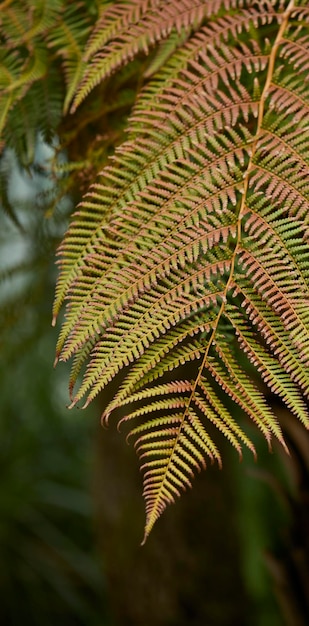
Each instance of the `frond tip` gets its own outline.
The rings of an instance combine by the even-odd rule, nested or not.
[[[309,51],[309,10],[299,2],[239,2],[230,0],[202,3],[186,0],[186,34],[180,47],[172,45],[172,55],[141,90],[129,123],[128,135],[85,198],[60,249],[61,265],[57,291],[56,311],[67,297],[67,314],[56,349],[61,360],[74,359],[71,381],[72,387],[86,363],[86,371],[71,404],[84,400],[86,405],[121,372],[126,372],[119,389],[105,410],[103,420],[118,408],[127,426],[134,422],[131,432],[142,466],[146,512],[145,540],[162,511],[192,483],[193,475],[205,467],[207,459],[222,465],[216,435],[209,435],[213,428],[227,438],[241,457],[243,445],[256,452],[240,421],[252,419],[270,445],[273,437],[285,445],[279,422],[267,400],[267,390],[275,395],[309,428],[306,400],[309,394],[309,262],[308,239],[309,199],[309,85],[306,74]],[[129,61],[126,51],[132,19],[139,29],[157,19],[153,45],[164,31],[161,3],[138,0],[117,6],[103,17],[104,33],[97,30],[89,44],[89,57],[104,45],[103,62],[119,48],[121,63]],[[114,35],[113,19],[122,24],[121,38]],[[163,36],[168,38],[174,27],[182,32],[183,23],[178,20]],[[93,83],[85,81],[77,98]],[[249,376],[249,363],[256,368],[256,376]],[[208,11],[193,13],[198,4]]]

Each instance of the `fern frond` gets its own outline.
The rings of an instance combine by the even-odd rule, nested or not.
[[[57,18],[58,13],[62,6],[62,0],[54,0],[52,3],[45,0],[26,0],[23,2],[8,2],[5,6],[1,6],[0,25],[5,35],[6,42],[11,46],[20,45],[28,42],[32,42],[35,37],[44,35],[54,24]]]
[[[246,319],[239,315],[239,311],[234,309],[230,318],[236,333],[241,348],[247,355],[251,362],[261,374],[261,376],[266,384],[272,392],[280,397],[293,414],[308,427],[309,425],[307,407],[298,387],[293,381],[291,377],[282,367],[282,360],[279,364],[277,359],[269,352],[265,346],[256,340]],[[292,363],[290,357],[289,362],[290,368]]]
[[[33,135],[43,128],[45,137],[53,137],[58,129],[61,120],[62,108],[66,112],[84,68],[82,57],[85,43],[90,29],[90,4],[84,0],[68,5],[62,0],[18,0],[3,7],[0,17],[0,37],[3,44],[0,53],[0,131],[4,144],[8,143],[19,152],[23,141],[25,147],[21,152],[21,162],[27,162],[27,155],[32,155]],[[35,93],[39,94],[39,100],[33,108],[29,120],[27,118],[28,105]],[[15,126],[24,128],[21,142],[18,131],[15,135]],[[44,107],[40,110],[40,105],[44,99]],[[18,139],[14,147],[14,136]],[[57,105],[61,99],[61,109]]]
[[[73,105],[73,111],[96,85],[107,77],[124,63],[132,59],[141,51],[145,54],[157,43],[166,38],[173,32],[186,37],[195,29],[199,27],[205,18],[218,12],[225,4],[224,0],[212,0],[206,3],[202,0],[147,0],[143,2],[132,0],[126,4],[117,4],[108,9],[96,27],[85,55],[85,60],[89,62],[90,58],[94,55],[91,64],[86,72]],[[231,5],[242,5],[241,1],[234,0]]]
[[[66,6],[63,13],[58,20],[57,27],[51,30],[49,36],[48,44],[62,60],[67,87],[66,95],[63,106],[64,114],[66,114],[81,77],[86,66],[83,60],[84,47],[90,30],[90,17],[82,10],[83,4],[78,2],[71,5]]]
[[[104,412],[105,420],[117,407],[126,412],[122,422],[139,421],[132,431],[142,463],[147,514],[145,539],[162,510],[190,483],[194,473],[204,466],[206,457],[222,463],[216,443],[206,430],[209,420],[241,454],[242,445],[255,449],[238,421],[245,415],[256,424],[270,445],[274,437],[286,448],[278,420],[263,394],[265,388],[274,394],[308,427],[309,423],[305,399],[309,390],[309,288],[308,284],[309,146],[307,65],[309,52],[309,16],[307,8],[293,2],[222,2],[200,3],[186,0],[187,21],[177,21],[176,2],[167,3],[174,12],[166,32],[187,32],[185,40],[140,94],[129,122],[128,138],[119,148],[81,203],[60,250],[60,272],[54,308],[55,317],[63,301],[67,300],[66,318],[59,336],[57,358],[74,359],[71,380],[72,405],[84,398],[86,406],[119,373],[128,368],[117,393]],[[137,30],[143,38],[150,23],[153,43],[167,37],[161,22],[154,22],[162,4],[137,1],[109,8],[90,44],[92,54],[104,46],[94,65],[96,76],[86,78],[77,98],[82,99],[93,84],[137,52],[130,38]],[[73,387],[85,364],[86,369],[79,389],[73,394]],[[122,29],[120,38],[111,34],[116,21]],[[247,373],[249,361],[256,368],[256,380]],[[177,382],[164,382],[173,371]],[[197,9],[198,18],[189,17]]]
[[[32,2],[14,3],[10,3],[2,10],[0,18],[0,34],[2,38],[2,46],[0,60],[0,101],[2,113],[2,119],[0,125],[0,134],[3,129],[10,109],[18,100],[22,99],[34,82],[40,80],[46,75],[48,63],[46,47],[43,41],[47,31],[53,27],[60,7],[60,0],[51,3],[44,0],[36,0]]]
[[[250,28],[258,29],[263,23],[272,23],[274,9],[265,5],[257,9],[251,7],[229,14],[219,17],[211,24],[203,26],[189,39],[187,44],[180,49],[160,70],[144,88],[135,106],[135,110],[130,120],[130,127],[133,132],[136,126],[137,132],[141,122],[139,115],[143,115],[143,121],[148,125],[149,116],[142,114],[152,109],[152,102],[156,103],[162,95],[166,96],[170,86],[173,86],[173,92],[168,94],[170,99],[170,104],[166,103],[165,114],[169,115],[170,106],[176,104],[185,92],[176,94],[175,90],[174,79],[177,74],[181,76],[181,72],[186,70],[190,63],[198,63],[201,50],[207,52],[207,48],[221,47],[221,42],[227,43],[230,37],[237,39],[240,33]]]
[[[89,39],[85,55],[86,62],[92,57],[109,41],[117,37],[120,32],[124,32],[129,29],[131,25],[137,24],[144,16],[147,11],[156,9],[162,4],[162,0],[145,0],[142,2],[134,1],[120,3],[120,2],[115,3],[104,10],[93,31]]]

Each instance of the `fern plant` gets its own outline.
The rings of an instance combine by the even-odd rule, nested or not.
[[[70,383],[72,406],[84,399],[85,407],[121,372],[126,372],[114,397],[102,416],[106,422],[114,409],[120,409],[141,460],[146,506],[145,540],[162,511],[190,484],[195,473],[205,466],[207,458],[222,465],[217,443],[207,424],[215,425],[241,455],[242,446],[255,450],[239,419],[245,414],[255,423],[271,446],[274,437],[286,448],[280,425],[262,390],[269,388],[308,428],[309,352],[308,230],[309,208],[309,98],[308,75],[309,41],[309,7],[303,1],[189,0],[130,0],[111,4],[102,15],[89,38],[84,57],[84,73],[72,104],[73,112],[99,83],[136,57],[145,59],[141,87],[128,123],[128,135],[85,196],[60,247],[60,271],[54,309],[54,321],[62,304],[66,300],[66,317],[58,340],[57,359],[73,361]],[[249,377],[247,363],[253,364],[261,381]],[[75,386],[81,372],[83,381],[75,392]]]

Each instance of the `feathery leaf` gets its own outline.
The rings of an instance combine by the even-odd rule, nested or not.
[[[105,420],[116,407],[126,412],[122,422],[138,421],[132,432],[142,464],[147,517],[144,540],[162,512],[191,483],[194,473],[204,467],[206,457],[221,464],[217,443],[208,433],[207,422],[213,423],[241,455],[242,445],[255,449],[238,421],[245,415],[255,422],[270,445],[274,437],[285,445],[278,420],[264,396],[258,377],[308,428],[309,422],[305,399],[308,395],[309,334],[308,239],[309,192],[309,90],[308,86],[309,12],[304,2],[170,1],[162,7],[162,1],[116,3],[105,11],[92,36],[85,56],[93,59],[75,99],[75,107],[95,85],[143,49],[146,54],[150,47],[171,37],[172,54],[157,64],[153,78],[140,92],[129,122],[128,138],[118,149],[84,198],[60,248],[60,272],[54,308],[55,317],[63,301],[67,300],[66,315],[57,346],[58,359],[73,359],[71,383],[72,405],[84,398],[86,405],[126,367],[128,371],[103,416]],[[246,373],[248,360],[256,368],[257,382]],[[86,364],[83,380],[74,396],[73,386]],[[180,47],[172,43],[175,31],[185,38]],[[166,382],[166,374],[172,372],[175,382]]]

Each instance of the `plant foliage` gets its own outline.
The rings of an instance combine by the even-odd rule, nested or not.
[[[116,81],[122,69],[140,61],[140,86],[127,127],[127,136],[84,197],[60,248],[60,271],[54,307],[54,320],[66,300],[66,316],[57,345],[57,359],[73,361],[71,380],[72,406],[84,399],[85,406],[118,375],[125,373],[118,390],[103,414],[105,422],[113,410],[120,409],[141,460],[147,513],[145,539],[165,507],[186,487],[208,459],[221,463],[217,440],[208,424],[215,425],[240,453],[243,445],[255,450],[239,419],[247,415],[259,428],[270,445],[273,436],[285,445],[278,421],[263,392],[270,389],[308,428],[309,351],[308,228],[309,206],[309,86],[309,9],[306,1],[198,0],[130,0],[112,3],[103,10],[87,40],[83,57],[79,43],[75,55],[68,57],[62,33],[54,29],[50,41],[63,61],[69,86],[64,101],[64,110],[76,111],[104,81]],[[247,374],[250,362],[256,369],[257,377]],[[15,84],[15,62],[12,57],[11,81]],[[74,392],[80,372],[83,380]]]

